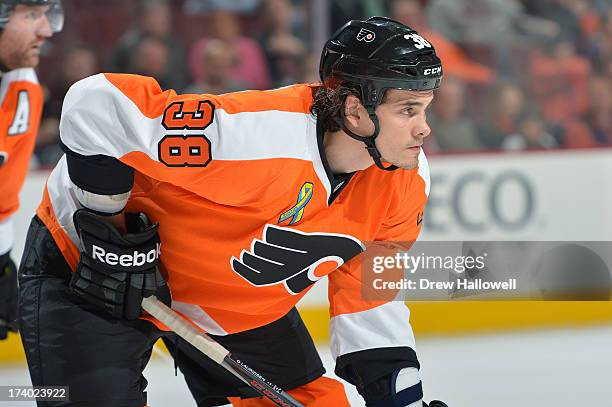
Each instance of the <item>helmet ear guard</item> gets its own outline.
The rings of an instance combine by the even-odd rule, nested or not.
[[[391,89],[418,91],[429,91],[440,87],[442,76],[442,65],[432,45],[415,31],[399,22],[383,17],[372,17],[365,21],[353,20],[339,29],[325,45],[322,52],[320,66],[320,77],[325,87],[332,88],[342,85],[354,86],[361,94],[362,102],[375,126],[375,132],[369,136],[360,136],[346,128],[343,108],[336,122],[349,136],[365,143],[368,151],[377,166],[385,170],[393,170],[398,168],[392,165],[386,168],[382,163],[382,157],[375,144],[380,128],[379,122],[375,109],[382,103],[386,90]]]

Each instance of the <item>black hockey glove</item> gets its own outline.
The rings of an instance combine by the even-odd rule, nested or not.
[[[5,339],[8,335],[8,330],[16,332],[18,327],[17,318],[17,269],[8,252],[0,256],[0,339]]]
[[[141,303],[142,299],[154,294],[169,307],[171,302],[170,291],[158,268],[160,251],[160,240],[157,232],[158,224],[151,224],[143,213],[125,213],[128,234],[122,235],[102,217],[82,209],[76,211],[73,218],[76,230],[80,238],[82,249],[80,260],[69,284],[71,292],[91,304],[110,313],[113,317],[130,320],[138,319],[142,312]]]
[[[435,400],[430,402],[429,405],[422,400],[423,394],[422,384],[420,380],[415,384],[411,385],[410,384],[414,378],[418,380],[418,376],[413,378],[409,368],[397,370],[393,373],[374,382],[365,387],[362,393],[366,402],[366,407],[405,407],[421,401],[423,407],[448,407],[445,403]],[[398,387],[400,380],[400,376],[408,379],[408,387],[400,390]],[[401,385],[406,385],[405,379]],[[405,371],[406,375],[402,375]]]

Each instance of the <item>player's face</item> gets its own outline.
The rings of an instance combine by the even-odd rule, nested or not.
[[[16,5],[11,14],[9,22],[5,27],[0,36],[0,61],[9,68],[13,69],[38,66],[40,51],[42,45],[46,39],[51,37],[53,33],[46,15],[49,6],[34,6]]]
[[[426,120],[426,110],[433,99],[433,91],[419,92],[389,89],[386,93],[384,102],[377,107],[376,111],[380,124],[380,133],[376,140],[377,147],[385,161],[401,168],[410,169],[418,166],[418,159],[424,139],[431,131]]]

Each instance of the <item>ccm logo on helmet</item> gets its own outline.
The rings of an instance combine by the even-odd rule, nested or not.
[[[158,242],[155,248],[145,253],[134,251],[133,254],[124,254],[120,255],[111,252],[107,252],[104,248],[92,245],[92,258],[99,261],[99,262],[113,266],[119,265],[125,267],[138,267],[147,264],[155,263],[161,253],[161,246]]]
[[[424,70],[423,74],[426,75],[432,75],[436,74],[441,73],[442,69],[442,67],[436,67],[432,68],[428,68]]]

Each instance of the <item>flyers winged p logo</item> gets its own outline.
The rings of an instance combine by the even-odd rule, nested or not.
[[[303,291],[322,277],[316,270],[319,266],[327,262],[335,263],[335,268],[339,267],[365,250],[365,246],[357,239],[349,235],[326,233],[308,233],[293,229],[269,225],[264,228],[262,239],[254,239],[249,250],[242,250],[238,259],[233,256],[230,260],[232,270],[254,286],[268,286],[282,284],[289,293],[295,295]]]
[[[375,40],[376,36],[374,32],[371,31],[364,28],[363,28],[358,32],[357,37],[356,36],[357,41],[363,41],[369,43]]]

